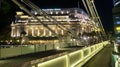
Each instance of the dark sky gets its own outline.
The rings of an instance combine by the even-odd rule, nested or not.
[[[103,24],[104,28],[110,31],[113,30],[113,26],[112,13],[113,4],[113,0],[96,0],[96,2],[95,3],[99,14]]]
[[[113,4],[113,0],[94,0],[95,2],[95,4],[99,14],[104,27],[106,30],[111,31],[113,28],[112,13]],[[65,8],[78,7],[78,1],[81,3],[79,4],[80,6],[80,8],[84,9],[84,7],[82,3],[82,0],[30,0],[37,4],[40,8]]]
[[[105,29],[109,31],[112,30],[113,25],[112,16],[113,1],[111,0],[95,0],[95,3],[99,14],[102,20],[103,25],[105,28]],[[78,1],[80,2],[80,8],[84,9],[83,5],[81,1],[81,0],[30,0],[39,6],[41,8],[69,8],[78,7]],[[3,16],[2,20],[1,18],[0,21],[3,25],[0,25],[1,26],[9,25],[10,24],[12,20],[14,20],[15,11],[20,9],[16,6],[16,5],[9,1],[12,1],[10,0],[4,0],[2,1],[7,1],[7,5],[6,3],[1,5],[0,12],[0,14],[1,12],[0,17]],[[10,9],[7,9],[8,7]],[[4,19],[7,18],[7,20]],[[5,7],[6,9],[4,9]]]

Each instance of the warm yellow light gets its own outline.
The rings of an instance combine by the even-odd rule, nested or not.
[[[38,62],[37,67],[51,67],[56,66],[57,67],[57,65],[54,65],[58,62],[61,61],[66,58],[66,55],[53,59],[52,60],[41,63],[39,63]],[[63,63],[66,64],[66,62]],[[64,65],[62,66],[67,66],[65,65]]]
[[[17,40],[18,43],[20,40]]]
[[[101,31],[99,27],[97,30],[98,32]]]
[[[9,41],[12,42],[12,40]]]
[[[16,12],[17,15],[23,15],[23,12]]]
[[[58,14],[58,12],[55,13]]]
[[[37,30],[39,28],[34,28]]]
[[[120,28],[120,27],[116,27],[116,31],[117,29],[119,32]]]
[[[61,11],[61,15],[62,14],[65,12]]]
[[[20,18],[28,18],[28,15],[23,15],[25,16],[20,16]]]
[[[61,48],[57,46],[56,48],[57,50]]]

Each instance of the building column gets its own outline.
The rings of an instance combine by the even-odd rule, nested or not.
[[[34,29],[32,27],[32,36],[34,36]]]
[[[14,37],[18,36],[17,35],[17,30],[15,26],[14,31]]]
[[[41,32],[40,37],[43,36],[44,32],[44,28],[43,25],[41,25],[40,34]]]
[[[43,36],[47,35],[46,34],[46,28],[44,28],[43,31]]]
[[[28,35],[28,28],[30,28],[26,26],[25,30],[26,34],[27,37]]]
[[[26,30],[26,36],[28,36],[28,27]]]
[[[14,28],[12,26],[11,37],[14,37]]]
[[[52,36],[52,32],[50,30],[49,32],[49,36]]]
[[[40,30],[38,28],[37,33],[38,31],[37,36],[40,36]]]
[[[53,32],[54,30],[57,35],[57,31],[56,28],[57,30],[56,25],[53,25],[52,28]],[[56,36],[54,35],[53,34],[50,30],[50,36]]]
[[[64,35],[64,30],[61,30],[61,34]]]
[[[56,34],[58,34],[58,29],[56,25],[55,30]]]
[[[21,36],[20,35],[20,31],[18,27],[16,28],[17,32],[17,37]]]

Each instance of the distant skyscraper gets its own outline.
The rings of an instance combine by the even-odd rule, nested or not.
[[[120,32],[120,0],[116,0],[112,1],[114,2],[114,8],[112,9],[113,15],[114,26],[115,34],[119,34]]]
[[[117,67],[118,66],[119,67],[119,64],[117,59],[120,59],[116,57],[120,57],[120,55],[115,53],[120,53],[119,50],[120,50],[120,46],[117,45],[120,45],[120,0],[115,0],[113,1],[114,3],[114,8],[112,9],[113,17],[114,24],[115,38],[114,49],[115,47],[114,52],[113,54],[112,52],[112,58],[116,58],[116,59],[111,61],[114,61],[112,63],[112,67]],[[117,63],[118,63],[118,64],[117,65]]]

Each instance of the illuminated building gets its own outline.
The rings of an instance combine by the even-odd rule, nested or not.
[[[112,11],[113,12],[113,16],[114,26],[115,34],[116,34],[120,33],[120,0],[114,0],[114,7]]]
[[[13,37],[17,38],[22,37],[23,32],[27,38],[31,41],[28,42],[30,42],[35,39],[38,38],[37,40],[39,40],[38,42],[41,42],[42,39],[42,43],[45,37],[46,39],[44,40],[52,40],[49,38],[54,38],[54,40],[58,40],[55,37],[58,35],[62,35],[63,36],[67,35],[67,32],[71,30],[72,30],[75,35],[78,35],[83,33],[84,32],[90,33],[91,32],[96,30],[96,28],[95,24],[89,17],[82,9],[74,8],[65,8],[63,9],[41,9],[43,10],[50,16],[55,19],[56,19],[57,22],[59,22],[63,25],[69,29],[70,30],[64,30],[60,29],[57,25],[52,22],[55,21],[51,19],[51,20],[46,19],[43,15],[38,14],[38,12],[31,10],[32,15],[33,14],[43,22],[44,22],[44,24],[48,25],[57,35],[53,34],[51,31],[46,28],[40,23],[36,20],[30,16],[25,14],[21,11],[18,11],[17,10],[15,18],[16,17],[15,21],[12,22],[11,27],[12,31],[11,29],[11,37]],[[36,39],[34,42],[37,42]]]
[[[120,57],[119,52],[120,54],[120,0],[114,0],[114,8],[112,9],[113,15],[114,26],[115,36],[114,50],[114,52],[113,50],[112,56],[113,60],[112,58],[112,67],[120,67],[120,62],[119,64]]]

